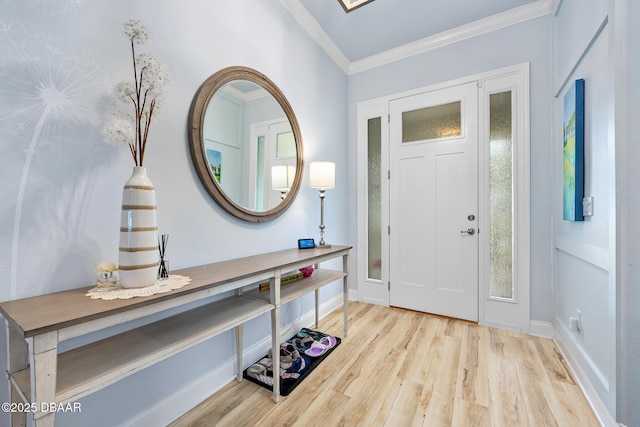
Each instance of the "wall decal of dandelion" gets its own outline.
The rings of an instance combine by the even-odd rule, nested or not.
[[[106,73],[100,65],[87,56],[67,49],[64,42],[56,32],[43,29],[45,23],[62,14],[68,15],[81,9],[84,2],[64,2],[64,8],[60,8],[61,2],[44,2],[27,1],[5,5],[0,23],[0,50],[4,53],[0,59],[0,135],[3,141],[18,147],[25,156],[16,181],[17,186],[15,207],[10,235],[11,248],[8,267],[10,282],[7,297],[14,298],[18,296],[19,249],[25,209],[33,163],[40,158],[50,160],[55,156],[64,161],[63,145],[76,142],[71,136],[75,133],[72,129],[86,128],[96,121],[95,107],[101,84],[106,80]]]

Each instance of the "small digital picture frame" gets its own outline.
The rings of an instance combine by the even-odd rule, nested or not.
[[[301,249],[308,249],[315,248],[315,242],[313,238],[307,238],[305,239],[299,239],[298,242],[298,248]]]

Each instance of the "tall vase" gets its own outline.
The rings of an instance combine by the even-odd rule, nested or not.
[[[159,260],[155,189],[146,173],[146,168],[136,166],[133,170],[133,174],[125,184],[123,191],[120,232],[119,263],[119,276],[121,285],[126,288],[139,288],[152,285],[157,279]]]

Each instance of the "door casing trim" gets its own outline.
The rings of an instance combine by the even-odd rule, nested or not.
[[[480,246],[478,303],[479,324],[529,333],[530,326],[530,136],[530,64],[527,62],[410,90],[361,102],[357,106],[357,214],[356,278],[358,301],[389,306],[389,237],[384,229],[389,226],[389,180],[381,179],[381,188],[383,200],[382,225],[382,280],[367,280],[367,137],[367,119],[377,117],[382,117],[381,139],[383,147],[381,171],[384,175],[389,169],[389,104],[391,100],[402,98],[478,80],[479,92],[479,158],[483,156],[488,145],[487,117],[485,82],[494,81],[504,78],[515,80],[517,95],[515,100],[514,137],[518,143],[514,150],[514,275],[517,303],[501,301],[489,298],[487,270],[488,254],[483,248],[487,243],[484,239],[489,233],[481,233]],[[479,215],[484,221],[488,216],[486,162],[479,162]],[[505,313],[495,310],[496,304],[514,306]]]

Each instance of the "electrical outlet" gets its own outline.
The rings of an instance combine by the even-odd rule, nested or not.
[[[581,311],[578,309],[576,309],[576,315],[578,322],[578,333],[581,333],[583,329]]]
[[[576,311],[576,315],[569,318],[571,331],[575,332],[579,334],[582,332],[582,323],[581,312],[578,308]]]
[[[579,332],[579,329],[578,320],[576,317],[572,316],[569,318],[570,324],[570,330],[573,332]]]

